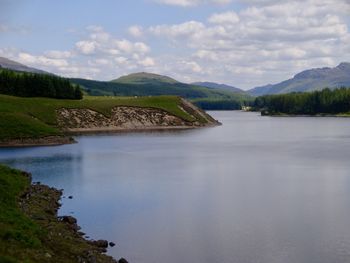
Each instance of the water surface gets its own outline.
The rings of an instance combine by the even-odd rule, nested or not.
[[[64,199],[60,214],[73,214],[78,219],[83,231],[95,239],[102,238],[114,241],[117,245],[109,250],[109,254],[118,258],[122,256],[135,263],[153,263],[157,262],[174,263],[182,262],[201,263],[205,262],[230,263],[321,263],[350,262],[350,119],[334,118],[279,118],[261,117],[254,113],[230,112],[210,112],[225,125],[220,127],[178,132],[144,133],[78,137],[78,144],[55,147],[47,147],[0,150],[0,162],[32,172],[34,180],[59,188],[63,188],[66,196],[73,195],[73,199]]]

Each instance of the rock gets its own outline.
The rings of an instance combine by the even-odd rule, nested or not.
[[[126,259],[122,258],[118,260],[118,263],[128,263],[128,261]]]
[[[114,247],[116,244],[113,242],[109,242],[109,246],[112,247]]]
[[[61,218],[63,222],[64,222],[72,225],[77,223],[77,222],[76,218],[75,218],[71,216],[65,216],[61,217]]]
[[[91,243],[97,247],[102,248],[107,248],[108,246],[108,241],[106,240],[98,240],[96,241],[92,241]]]

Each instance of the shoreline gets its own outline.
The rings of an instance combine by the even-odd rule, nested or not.
[[[303,114],[297,115],[299,114],[261,114],[261,116],[276,117],[316,117],[323,118],[321,117],[337,118],[350,118],[350,115],[344,114],[319,114],[313,115]]]
[[[29,147],[52,146],[56,146],[63,145],[79,143],[71,136],[87,135],[100,134],[110,134],[132,133],[153,132],[180,131],[214,127],[223,125],[219,122],[215,122],[217,123],[202,125],[204,126],[184,126],[160,126],[128,128],[109,127],[97,128],[83,128],[69,129],[65,130],[63,136],[48,136],[37,138],[27,138],[11,139],[6,141],[0,142],[0,148],[12,148]]]
[[[62,145],[78,143],[71,137],[67,136],[44,136],[46,137],[32,138],[25,138],[9,139],[5,141],[1,141],[0,144],[0,148],[10,148],[25,147],[29,147],[50,146],[55,146]]]
[[[86,234],[80,231],[80,227],[77,222],[77,219],[71,216],[58,216],[58,211],[61,206],[60,202],[63,197],[63,191],[40,183],[41,182],[33,183],[31,174],[26,172],[12,169],[6,166],[0,165],[1,172],[0,176],[9,190],[1,194],[6,196],[8,202],[13,202],[13,210],[16,218],[22,218],[17,221],[2,219],[1,223],[8,227],[8,231],[19,231],[21,239],[9,237],[0,239],[2,246],[0,249],[0,260],[5,259],[11,260],[6,262],[35,262],[62,263],[74,263],[78,262],[93,263],[128,263],[124,258],[117,260],[106,254],[107,248],[115,246],[115,243],[104,240],[85,239]],[[18,188],[18,181],[22,181],[22,186],[20,190],[13,190]],[[24,250],[23,243],[30,239]],[[27,228],[21,228],[23,224],[23,219]]]

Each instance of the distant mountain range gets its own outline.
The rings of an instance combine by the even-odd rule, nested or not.
[[[319,68],[307,70],[300,73],[296,75],[291,79],[273,85],[271,84],[265,86],[257,87],[248,91],[248,93],[254,96],[258,96],[270,94],[279,94],[295,92],[303,92],[310,91],[321,90],[327,87],[331,89],[342,87],[350,87],[350,63],[343,62],[334,68]]]
[[[241,92],[230,91],[225,89],[213,88],[190,84],[180,82],[170,77],[151,73],[142,72],[140,73],[135,73],[121,77],[111,81],[95,81],[83,79],[71,79],[72,82],[81,85],[86,92],[91,95],[104,95],[127,96],[146,96],[169,95],[177,95],[192,100],[210,100],[221,101],[226,100],[242,101],[245,99],[250,99],[250,95]]]
[[[111,81],[98,81],[83,79],[71,79],[71,82],[81,85],[86,92],[91,95],[141,96],[176,95],[189,99],[194,100],[228,101],[232,100],[237,101],[249,100],[253,96],[259,96],[269,94],[280,94],[294,92],[303,92],[308,91],[321,90],[327,87],[332,89],[343,86],[350,87],[350,63],[343,62],[334,68],[319,68],[307,70],[297,74],[291,79],[275,84],[271,84],[244,91],[238,88],[224,84],[220,84],[212,82],[197,82],[189,84],[180,82],[170,77],[156,74],[143,72],[130,74]],[[51,74],[51,73],[24,65],[6,58],[0,57],[0,68],[4,68],[19,71],[43,74]]]
[[[195,82],[190,84],[195,85],[209,88],[225,90],[233,92],[244,93],[246,92],[238,88],[228,85],[224,84],[220,84],[213,82]]]
[[[12,70],[17,71],[34,73],[41,74],[52,74],[45,71],[30,67],[24,65],[14,61],[8,59],[3,57],[0,57],[0,68],[3,68]]]

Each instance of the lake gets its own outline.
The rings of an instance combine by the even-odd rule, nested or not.
[[[85,233],[92,238],[112,241],[117,244],[107,252],[117,258],[124,257],[132,263],[175,263],[182,262],[201,263],[205,262],[230,263],[338,263],[350,262],[350,118],[314,118],[308,117],[288,118],[262,117],[255,113],[233,112],[208,112],[222,122],[223,126],[211,128],[173,132],[136,133],[112,135],[97,135],[77,137],[78,144],[61,146],[14,149],[0,149],[0,162],[32,172],[34,180],[59,188],[63,188],[65,196],[73,195],[73,199],[63,198],[60,214],[76,216]]]

